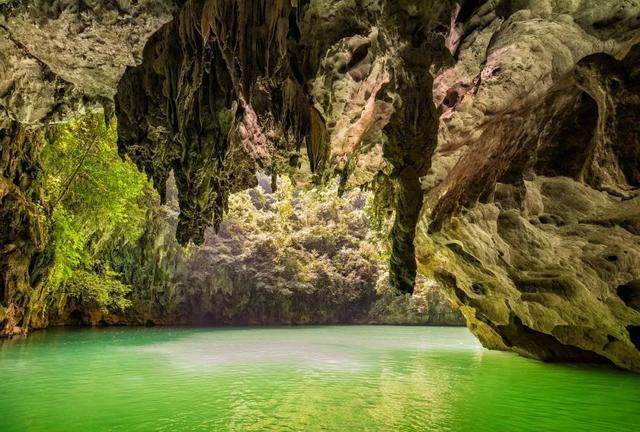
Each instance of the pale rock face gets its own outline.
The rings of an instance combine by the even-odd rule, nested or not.
[[[378,96],[390,82],[393,63],[393,53],[382,47],[380,30],[374,27],[366,37],[354,36],[346,38],[331,48],[321,62],[317,77],[312,82],[312,94],[315,105],[326,122],[330,152],[329,166],[339,172],[350,172],[345,187],[352,188],[367,184],[378,171],[388,169],[384,160],[380,132],[388,123],[393,111],[392,103]]]
[[[609,15],[604,15],[604,7],[584,2],[562,2],[540,1],[531,3],[529,10],[520,10],[506,19],[496,18],[484,28],[476,30],[463,41],[458,60],[453,68],[445,71],[436,78],[434,88],[434,98],[437,104],[442,104],[443,110],[438,153],[446,153],[463,144],[466,138],[477,136],[479,126],[487,115],[509,108],[513,103],[526,98],[544,95],[557,80],[572,69],[578,60],[588,55],[600,52],[618,56],[630,46],[633,33],[630,29],[620,35],[620,39],[602,39],[585,31],[584,27],[591,27],[594,22],[608,21],[619,12],[617,7],[609,9]],[[630,14],[631,3],[626,3],[622,10]],[[640,7],[640,2],[635,1],[636,18]]]
[[[117,85],[127,66],[132,66],[140,62],[142,50],[148,38],[163,24],[171,20],[171,13],[174,8],[173,0],[146,0],[138,2],[122,1],[113,3],[96,1],[78,2],[56,0],[52,2],[46,1],[23,2],[9,9],[0,22],[0,91],[4,115],[25,125],[38,125],[61,121],[95,107],[103,105],[114,97]]]

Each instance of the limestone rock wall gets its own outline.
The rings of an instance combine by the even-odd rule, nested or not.
[[[0,20],[0,103],[2,115],[26,125],[41,125],[59,121],[97,106],[101,106],[113,98],[117,85],[127,65],[134,65],[140,62],[142,50],[149,36],[163,24],[171,19],[171,12],[176,6],[173,0],[145,0],[137,2],[122,1],[110,2],[86,0],[79,1],[63,0],[47,1],[16,1],[1,7],[2,13]]]
[[[36,302],[41,292],[41,283],[46,271],[46,257],[44,253],[47,237],[47,232],[44,219],[44,205],[41,188],[39,184],[40,167],[37,156],[41,150],[43,140],[38,134],[29,131],[16,122],[7,122],[0,131],[0,215],[0,335],[22,334],[32,321],[37,322],[37,308],[30,308],[30,302]]]
[[[636,2],[529,2],[498,2],[498,8],[481,10],[465,24],[456,25],[458,37],[451,41],[457,51],[457,65],[435,78],[435,99],[443,109],[438,146],[430,174],[423,179],[427,191],[416,241],[419,270],[437,279],[461,307],[473,332],[489,347],[512,350],[531,357],[552,361],[608,361],[625,368],[640,370],[639,310],[637,305],[640,258],[638,175],[640,145],[638,127],[640,93],[638,36],[640,3]]]

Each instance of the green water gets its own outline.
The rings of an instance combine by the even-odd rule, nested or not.
[[[337,326],[253,329],[125,329],[46,331],[34,334],[28,338],[3,342],[0,346],[0,431],[443,431],[640,431],[640,376],[607,368],[545,364],[511,355],[482,349],[465,328]]]

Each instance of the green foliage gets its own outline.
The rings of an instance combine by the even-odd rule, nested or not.
[[[413,297],[399,295],[388,283],[388,244],[385,231],[372,230],[370,218],[372,195],[369,191],[351,190],[339,197],[339,181],[307,188],[296,186],[286,175],[278,180],[276,190],[272,192],[270,176],[258,175],[259,187],[230,195],[229,210],[217,236],[210,230],[202,247],[193,248],[187,256],[175,240],[177,205],[173,181],[168,183],[168,210],[160,209],[140,244],[121,253],[127,257],[119,268],[128,268],[133,287],[133,322],[145,322],[197,324],[260,324],[361,322],[422,324],[427,323],[454,323],[460,315],[452,310],[438,289],[427,283]]]
[[[117,269],[134,269],[129,280],[133,286],[132,322],[151,320],[158,323],[263,324],[352,322],[365,319],[368,309],[376,300],[376,281],[388,264],[383,258],[384,246],[369,228],[363,208],[367,192],[349,191],[342,198],[337,195],[338,182],[332,183],[326,187],[305,189],[295,186],[288,177],[280,177],[275,191],[271,191],[271,177],[260,174],[258,187],[231,195],[228,212],[217,235],[209,229],[203,246],[193,248],[189,255],[176,247],[175,234],[177,207],[173,182],[168,183],[168,208],[159,210],[157,221],[148,224],[149,234],[144,236],[144,253],[136,257],[137,247],[121,250],[122,255],[134,258],[135,262],[123,259]],[[139,272],[150,276],[141,280],[136,277]]]
[[[334,182],[325,187],[317,187],[307,190],[296,188],[288,177],[279,179],[277,191],[270,193],[265,192],[265,188],[257,187],[247,192],[232,195],[225,227],[231,234],[231,240],[238,246],[230,249],[243,251],[235,260],[243,259],[243,265],[247,268],[264,269],[250,276],[265,286],[295,292],[311,292],[326,288],[325,296],[329,298],[334,295],[336,303],[361,294],[362,284],[366,283],[372,292],[379,272],[384,263],[385,249],[371,231],[363,207],[367,193],[352,190],[340,198],[337,193],[338,183]]]
[[[67,124],[53,131],[53,138],[46,144],[43,159],[45,196],[52,207],[50,220],[52,236],[50,246],[53,250],[54,264],[48,282],[48,288],[53,297],[70,297],[85,304],[105,310],[121,309],[129,305],[125,298],[129,288],[118,281],[118,275],[109,270],[106,253],[114,243],[131,243],[138,239],[143,231],[146,213],[153,199],[148,182],[132,163],[123,160],[118,156],[116,144],[117,136],[115,124],[107,125],[101,115],[95,114]]]
[[[382,174],[372,182],[371,191],[351,190],[340,196],[338,179],[318,187],[301,180],[296,183],[287,176],[279,177],[275,191],[271,191],[272,178],[259,174],[259,187],[231,195],[227,215],[217,236],[209,229],[204,246],[185,251],[175,239],[178,212],[175,185],[168,184],[168,206],[162,206],[147,180],[132,163],[122,160],[117,153],[115,125],[106,125],[101,115],[90,115],[55,130],[44,152],[44,186],[46,198],[51,207],[50,223],[50,249],[54,264],[47,282],[49,313],[58,322],[68,322],[72,311],[78,311],[84,322],[145,323],[149,320],[166,323],[236,323],[407,322],[418,323],[427,318],[426,308],[443,303],[442,299],[398,297],[386,284],[389,253],[388,236],[395,193],[393,182]]]
[[[62,291],[66,297],[75,300],[76,303],[88,306],[100,307],[105,311],[123,311],[131,305],[131,301],[125,297],[132,289],[117,279],[118,275],[112,271],[108,271],[103,274],[99,274],[82,270],[76,270],[66,282],[62,288]]]

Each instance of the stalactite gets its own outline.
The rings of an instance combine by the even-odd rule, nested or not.
[[[116,107],[120,120],[120,152],[128,155],[153,178],[157,188],[162,192],[168,173],[174,171],[180,196],[181,215],[177,236],[184,245],[190,240],[202,243],[204,229],[211,224],[218,226],[223,216],[229,192],[252,186],[256,167],[270,165],[280,146],[279,141],[291,135],[297,147],[308,138],[321,154],[322,120],[316,115],[307,96],[291,71],[287,46],[290,18],[296,12],[290,1],[191,0],[187,2],[174,20],[152,38],[145,49],[143,65],[128,70],[120,85]]]
[[[402,48],[398,51],[401,67],[396,72],[395,82],[399,98],[393,114],[385,130],[389,140],[384,149],[385,156],[393,167],[392,178],[396,180],[399,187],[399,192],[396,202],[396,216],[391,233],[392,241],[391,273],[390,278],[393,286],[403,292],[413,292],[417,269],[414,244],[415,231],[423,201],[423,193],[419,179],[426,174],[431,165],[431,159],[437,143],[438,123],[438,115],[433,100],[433,78],[428,71],[434,65],[444,63],[447,55],[443,31],[450,9],[443,3],[438,6],[432,5],[436,12],[419,8],[417,13],[401,1],[397,4],[388,4],[388,13],[403,42]]]

